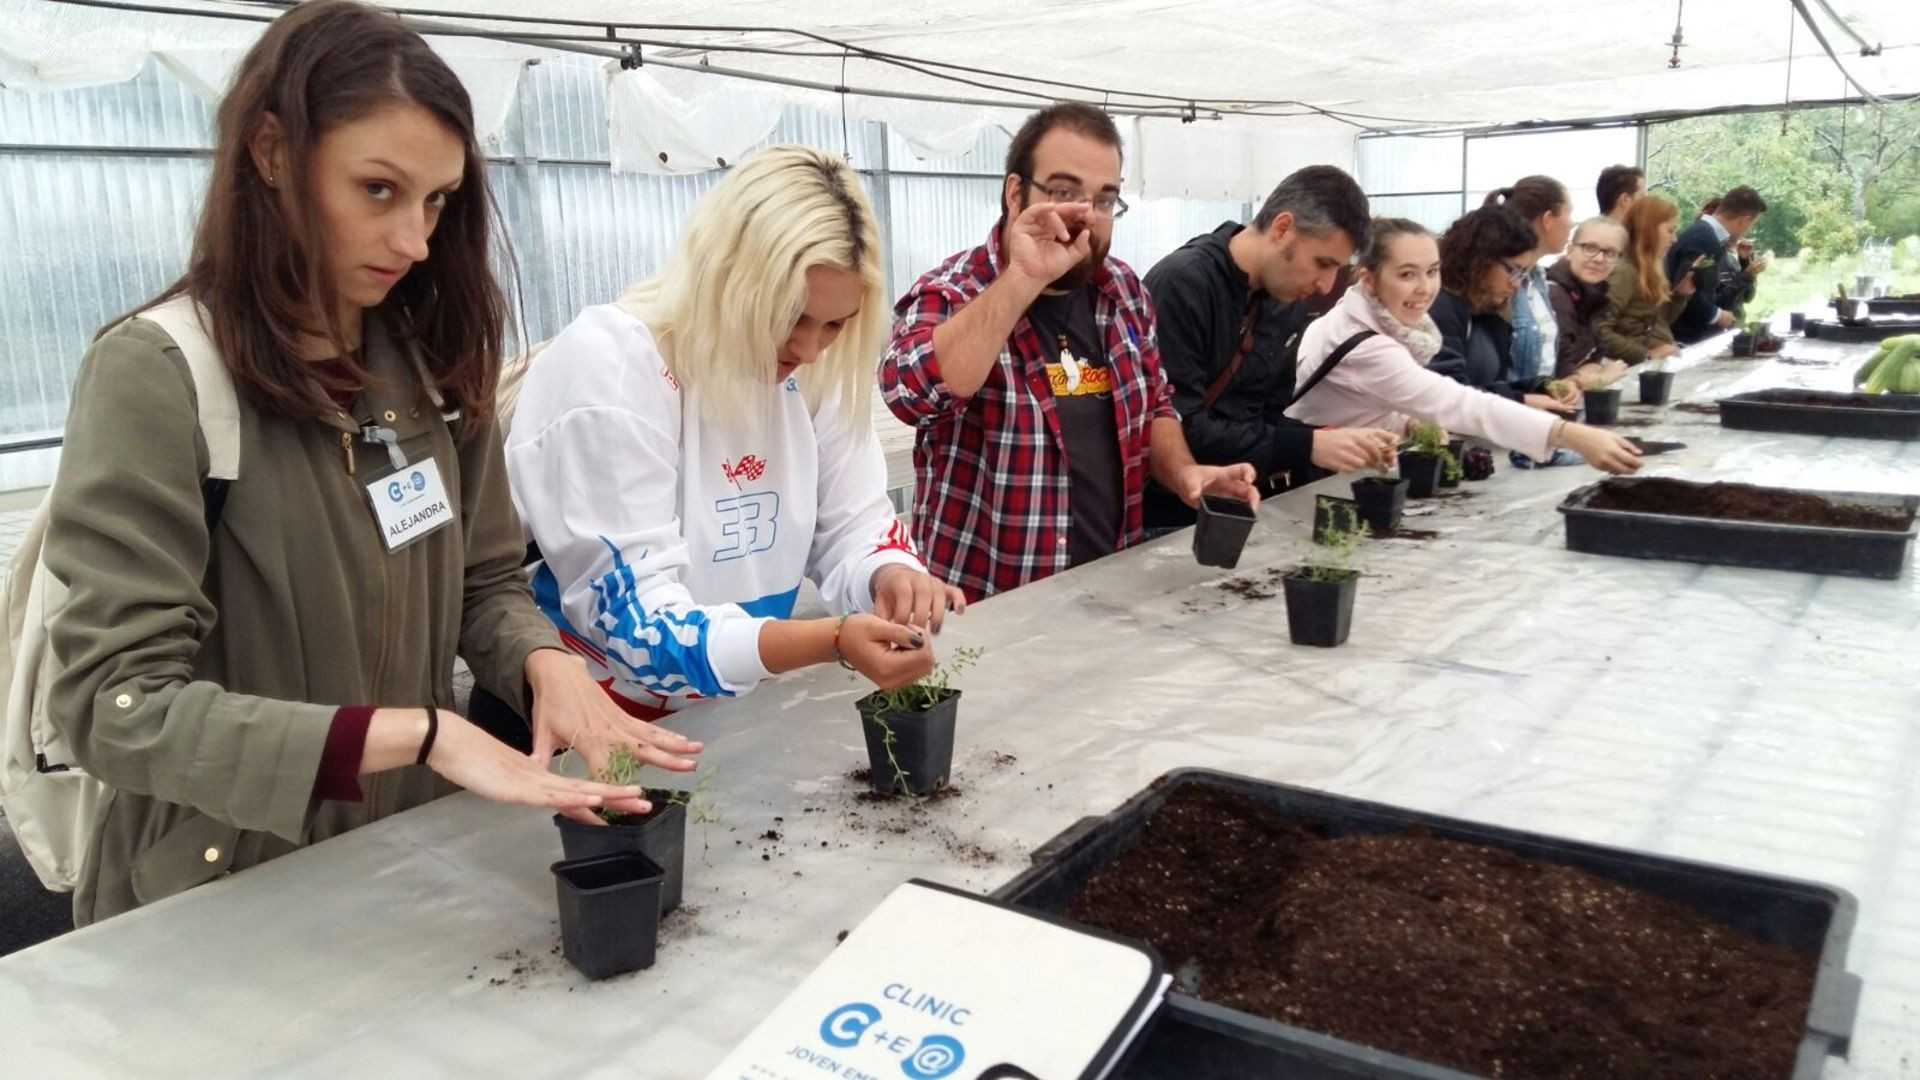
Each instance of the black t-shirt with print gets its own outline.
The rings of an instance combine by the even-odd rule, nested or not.
[[[1122,471],[1110,365],[1095,316],[1096,290],[1088,285],[1065,294],[1040,296],[1026,314],[1044,347],[1056,415],[1067,459],[1070,485],[1069,504],[1071,523],[1068,537],[1070,564],[1076,566],[1112,553],[1118,546],[1122,521]],[[1079,371],[1076,381],[1060,358],[1063,349],[1071,354]]]

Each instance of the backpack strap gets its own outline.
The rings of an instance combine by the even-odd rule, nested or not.
[[[238,478],[240,462],[240,414],[233,380],[207,329],[209,317],[203,307],[184,294],[138,314],[165,330],[185,358],[196,394],[199,424],[210,454],[207,481],[229,483]],[[219,495],[224,500],[224,486]]]
[[[1224,393],[1250,353],[1254,344],[1254,326],[1262,293],[1256,290],[1250,293],[1244,313],[1236,348],[1227,366],[1208,386],[1203,396],[1202,411],[1209,410]]]
[[[1288,404],[1289,408],[1300,400],[1313,389],[1339,365],[1358,345],[1378,334],[1375,330],[1360,330],[1341,343],[1309,378],[1306,384],[1295,392]]]

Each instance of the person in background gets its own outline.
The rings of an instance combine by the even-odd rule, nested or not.
[[[927,574],[886,496],[884,463],[870,420],[870,361],[884,342],[887,314],[880,229],[856,176],[844,158],[787,144],[759,151],[734,168],[693,210],[677,253],[658,276],[633,288],[617,303],[586,309],[528,364],[505,454],[514,497],[542,559],[531,567],[534,597],[615,702],[632,715],[651,718],[706,700],[742,696],[776,673],[840,661],[887,690],[930,672],[935,658],[927,636],[962,599]],[[813,581],[834,618],[793,618],[802,578]]]
[[[1645,173],[1641,168],[1625,165],[1612,165],[1602,170],[1595,188],[1600,214],[1624,226],[1627,213],[1635,202],[1646,193]]]
[[[1365,196],[1351,176],[1332,166],[1309,166],[1286,177],[1270,194],[1250,227],[1231,221],[1195,238],[1157,263],[1144,278],[1155,307],[1162,362],[1195,460],[1211,464],[1251,462],[1264,497],[1323,475],[1385,464],[1398,438],[1394,433],[1360,428],[1315,428],[1284,416],[1294,391],[1294,362],[1308,298],[1325,295],[1366,238],[1369,221]],[[1145,518],[1149,529],[1192,525],[1195,513],[1159,485],[1148,486]]]
[[[1629,367],[1623,360],[1609,359],[1601,342],[1600,326],[1607,310],[1608,278],[1615,265],[1623,258],[1628,241],[1627,229],[1609,217],[1596,217],[1583,222],[1574,230],[1567,255],[1546,271],[1549,290],[1559,332],[1554,377],[1577,380],[1583,390],[1606,387],[1621,377]]]
[[[1206,465],[1194,461],[1161,367],[1153,307],[1133,270],[1108,254],[1115,222],[1123,213],[1120,134],[1109,115],[1089,105],[1065,102],[1034,113],[1014,136],[1007,156],[999,220],[983,245],[953,256],[918,280],[896,304],[894,334],[878,368],[886,403],[900,420],[916,427],[914,528],[931,571],[975,601],[1089,562],[1145,539],[1142,505],[1148,474],[1192,507],[1206,492],[1259,502],[1252,464]]]
[[[1482,437],[1538,460],[1553,460],[1563,449],[1608,472],[1625,473],[1638,469],[1639,453],[1632,443],[1607,431],[1571,422],[1437,374],[1426,366],[1442,348],[1440,331],[1426,312],[1440,292],[1441,256],[1431,231],[1405,219],[1378,219],[1354,285],[1328,315],[1309,326],[1300,347],[1297,380],[1307,383],[1351,340],[1352,345],[1334,367],[1291,407],[1288,414],[1312,424],[1376,427],[1405,432],[1415,420],[1435,423],[1453,433]]]
[[[1715,301],[1721,309],[1734,311],[1736,322],[1743,318],[1745,308],[1757,292],[1757,276],[1767,268],[1768,260],[1764,257],[1755,259],[1753,242],[1749,237],[1743,236],[1722,254],[1719,261],[1719,278]],[[1716,214],[1721,203],[1721,198],[1714,198],[1701,205],[1698,219],[1704,219]]]
[[[1722,260],[1730,248],[1743,239],[1767,208],[1765,200],[1751,187],[1739,185],[1726,193],[1712,212],[1681,231],[1665,257],[1666,278],[1677,284],[1683,275],[1692,278],[1695,288],[1671,324],[1674,339],[1683,345],[1699,341],[1733,325],[1737,316],[1731,306],[1723,306]],[[1765,263],[1749,261],[1742,275],[1752,277],[1765,269]]]
[[[1538,241],[1534,229],[1511,208],[1496,205],[1476,208],[1452,224],[1440,241],[1442,289],[1429,310],[1443,340],[1431,368],[1469,385],[1540,409],[1565,410],[1578,406],[1578,388],[1557,399],[1543,392],[1545,379],[1516,381],[1512,361],[1513,328],[1508,315],[1514,295],[1535,260]]]
[[[1680,352],[1670,325],[1696,287],[1690,274],[1670,284],[1666,272],[1666,254],[1674,241],[1678,212],[1673,203],[1654,195],[1638,201],[1626,217],[1628,241],[1624,257],[1614,266],[1607,280],[1607,307],[1599,321],[1600,341],[1603,354],[1634,364],[1676,355]]]
[[[562,777],[549,770],[552,749],[571,745],[596,767],[621,746],[651,765],[689,771],[700,745],[621,713],[600,691],[536,607],[519,568],[524,552],[491,412],[506,328],[507,298],[487,267],[494,213],[468,92],[426,42],[387,12],[343,0],[318,0],[281,13],[244,56],[218,109],[210,182],[184,277],[98,336],[81,365],[49,512],[44,565],[71,590],[47,633],[62,667],[48,687],[47,710],[82,768],[107,785],[74,894],[74,921],[83,926],[245,869],[464,787],[493,801],[544,806],[589,823],[596,808],[646,813],[640,789]],[[198,409],[211,394],[164,323],[196,318],[237,392],[239,474],[214,496]],[[520,755],[453,712],[455,657],[465,659],[479,684],[531,714],[541,754]],[[377,516],[390,497],[409,516]]]
[[[1533,259],[1511,301],[1512,342],[1510,382],[1533,386],[1549,381],[1556,364],[1559,333],[1549,292],[1543,260],[1565,252],[1572,224],[1570,199],[1564,186],[1550,177],[1529,175],[1510,187],[1489,193],[1484,204],[1504,206],[1517,212],[1532,228],[1536,237]]]

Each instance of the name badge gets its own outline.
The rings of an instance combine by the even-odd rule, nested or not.
[[[387,551],[394,552],[451,523],[455,516],[435,460],[427,458],[369,482],[366,486],[367,497],[374,510]]]

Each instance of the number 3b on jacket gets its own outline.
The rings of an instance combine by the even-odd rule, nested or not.
[[[772,549],[776,540],[779,503],[777,492],[748,494],[716,500],[715,509],[720,521],[719,535],[726,543],[718,547],[713,557],[714,562],[731,561]]]

